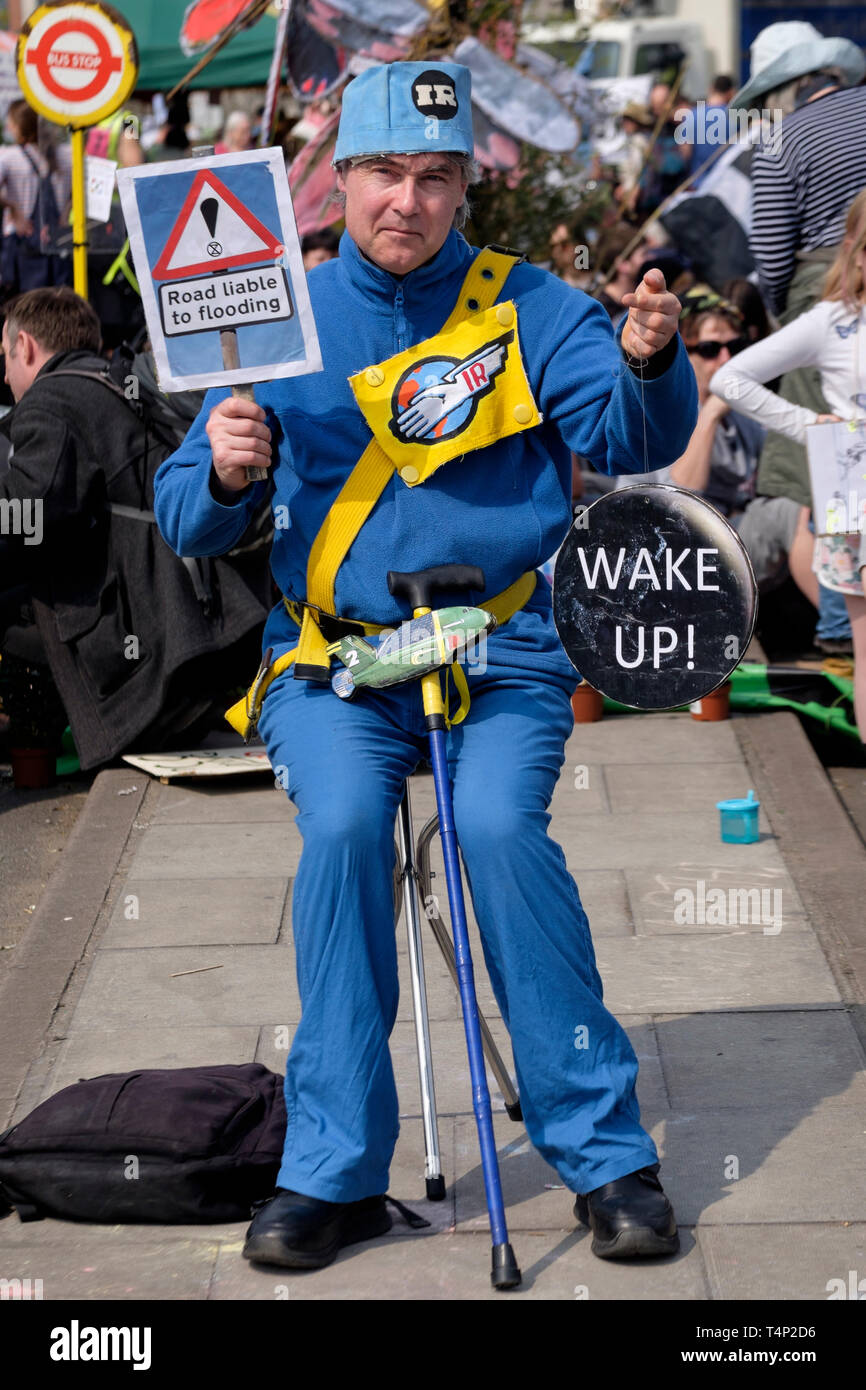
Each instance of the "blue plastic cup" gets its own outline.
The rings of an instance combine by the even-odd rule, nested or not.
[[[720,801],[716,803],[721,815],[721,838],[723,842],[745,844],[759,841],[758,814],[760,802],[756,800],[754,791],[750,789],[747,798],[737,798]]]

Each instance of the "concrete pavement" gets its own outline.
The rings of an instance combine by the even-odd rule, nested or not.
[[[562,844],[589,913],[608,1004],[626,1026],[641,1061],[639,1092],[643,1119],[662,1153],[662,1176],[681,1225],[682,1251],[673,1261],[599,1262],[571,1214],[572,1198],[493,1095],[509,1231],[524,1273],[520,1299],[826,1300],[832,1279],[866,1278],[863,1160],[866,851],[793,715],[738,716],[717,725],[671,714],[613,717],[574,729],[554,800],[551,833]],[[133,769],[100,774],[5,981],[0,1002],[0,1128],[77,1078],[109,1071],[258,1060],[281,1072],[299,1013],[291,938],[291,889],[301,847],[289,802],[265,779],[160,784]],[[441,1204],[424,1200],[423,1145],[404,923],[399,931],[402,1001],[392,1046],[403,1115],[390,1192],[430,1219],[430,1230],[413,1232],[397,1217],[388,1237],[344,1251],[329,1269],[301,1275],[252,1268],[239,1256],[245,1227],[93,1227],[53,1221],[22,1225],[16,1215],[0,1223],[0,1276],[42,1279],[45,1299],[273,1300],[497,1298],[489,1286],[489,1237],[457,995],[431,937],[425,949],[446,1196]],[[715,801],[752,788],[762,801],[758,844],[723,845]],[[477,950],[480,1002],[508,1061],[507,1041]],[[432,778],[418,773],[411,781],[416,828],[434,811]]]

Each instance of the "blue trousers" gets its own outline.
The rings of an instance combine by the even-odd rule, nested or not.
[[[302,1015],[288,1060],[285,1087],[289,1127],[277,1185],[325,1200],[346,1202],[385,1192],[398,1129],[398,1103],[388,1043],[398,1007],[398,977],[392,891],[395,821],[405,779],[427,747],[418,682],[357,695],[351,703],[341,702],[329,688],[295,680],[290,671],[271,684],[258,726],[275,770],[282,770],[304,845],[293,893],[292,917]],[[561,848],[548,836],[549,805],[573,722],[568,695],[561,687],[517,670],[505,677],[499,669],[469,676],[472,702],[468,718],[447,734],[455,822],[492,986],[511,1038],[524,1118],[530,1139],[570,1189],[582,1193],[657,1161],[656,1148],[640,1124],[634,1089],[638,1063],[625,1032],[605,1008],[588,923]]]

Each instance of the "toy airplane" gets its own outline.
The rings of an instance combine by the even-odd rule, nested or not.
[[[380,688],[419,678],[431,671],[454,662],[458,655],[479,638],[496,627],[496,619],[490,612],[476,607],[456,606],[432,611],[420,617],[405,621],[395,630],[371,637],[348,635],[327,647],[328,653],[339,657],[346,669],[337,672],[332,678],[332,688],[341,699],[350,699],[360,687]]]

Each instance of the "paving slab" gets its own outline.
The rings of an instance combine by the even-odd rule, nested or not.
[[[253,1060],[284,1076],[287,1057],[292,1044],[297,1024],[263,1024],[259,1030]]]
[[[619,813],[615,819],[583,817],[560,803],[549,832],[565,849],[569,867],[576,876],[583,869],[657,870],[661,867],[677,867],[686,859],[689,863],[709,863],[741,871],[771,868],[784,869],[784,861],[770,831],[770,824],[762,810],[759,814],[760,841],[750,844],[727,844],[720,841],[719,814],[713,805],[700,814],[684,812],[666,814],[652,819],[652,832],[648,833],[647,812]]]
[[[300,1014],[294,984],[294,951],[286,944],[266,946],[212,946],[100,951],[95,958],[69,1028],[71,1036],[83,1030],[101,1031],[128,1027],[212,1026],[217,1018],[223,1026],[248,1025],[258,1027],[262,1018],[283,1017],[286,1023],[296,1022]]]
[[[832,1095],[866,1111],[866,1080],[863,1051],[847,1013],[840,1011],[780,1011],[658,1016],[655,1020],[657,1041],[672,1106],[679,1111],[765,1108],[769,1097],[776,1103],[785,1103],[789,1098],[804,1110]]]
[[[698,1227],[697,1236],[704,1257],[712,1298],[728,1300],[767,1300],[783,1303],[792,1301],[863,1298],[866,1294],[866,1226],[862,1222],[740,1226],[730,1229],[723,1227]],[[789,1320],[809,1325],[808,1317]],[[778,1321],[789,1322],[778,1309]],[[809,1349],[808,1340],[801,1349]]]
[[[720,763],[740,761],[742,756],[735,732],[736,718],[727,721],[707,722],[693,720],[687,712],[611,716],[595,723],[576,725],[566,745],[567,758],[574,761],[600,763],[605,766],[636,763],[636,749],[642,763]]]
[[[155,825],[175,825],[277,822],[293,822],[296,812],[283,790],[273,787],[274,778],[268,774],[254,777],[254,784],[229,790],[224,781],[201,786],[188,782],[160,786],[150,821]]]
[[[110,1242],[93,1236],[91,1227],[84,1227],[81,1234],[54,1240],[53,1244],[18,1244],[4,1254],[3,1265],[10,1270],[6,1277],[41,1279],[44,1301],[89,1300],[157,1300],[178,1301],[203,1300],[207,1298],[218,1252],[218,1244],[201,1240],[164,1240],[149,1227],[148,1243],[136,1243],[132,1249],[125,1238],[126,1228],[111,1228],[121,1236]]]
[[[162,1027],[158,1028],[121,1028],[77,1031],[62,1044],[46,1085],[43,1098],[81,1079],[115,1072],[126,1072],[141,1068],[149,1069],[241,1064],[255,1060],[259,1031],[256,1027]]]
[[[684,811],[706,812],[711,809],[719,816],[715,803],[720,799],[747,796],[748,788],[744,786],[744,772],[741,759],[725,762],[676,763],[671,765],[647,764],[615,764],[604,769],[611,811],[615,815],[644,810],[650,806],[655,814],[678,813]]]
[[[194,878],[164,880],[127,878],[101,945],[105,948],[122,948],[222,944],[263,944],[277,942],[292,880],[284,877],[267,877],[252,881],[226,877],[203,880]]]
[[[492,1290],[489,1277],[491,1246],[486,1233],[438,1233],[432,1238],[414,1232],[401,1239],[390,1236],[341,1251],[335,1263],[325,1270],[300,1273],[251,1267],[240,1255],[240,1246],[222,1245],[208,1296],[216,1300],[277,1300],[494,1301],[549,1300],[572,1301],[627,1299],[696,1300],[707,1298],[706,1277],[700,1252],[687,1234],[683,1241],[690,1247],[673,1260],[620,1263],[600,1261],[590,1253],[587,1233],[567,1228],[540,1234],[522,1232],[515,1247],[523,1278],[521,1286],[505,1293]]]
[[[687,934],[704,928],[708,922],[717,928],[745,929],[762,933],[767,925],[785,930],[801,930],[810,926],[804,908],[791,876],[777,864],[763,865],[722,864],[705,859],[651,871],[628,869],[624,874],[638,935]]]
[[[209,1224],[183,1224],[156,1226],[148,1224],[91,1224],[47,1218],[34,1222],[21,1222],[16,1214],[0,1221],[0,1255],[4,1264],[15,1264],[9,1253],[23,1246],[42,1249],[63,1245],[73,1249],[82,1246],[111,1250],[123,1246],[134,1256],[134,1251],[169,1242],[209,1245],[242,1240],[250,1221]]]
[[[625,876],[621,869],[607,870],[581,869],[578,886],[580,898],[587,915],[593,937],[603,935],[632,936],[635,929],[633,912]]]
[[[281,821],[249,825],[243,823],[187,825],[180,835],[176,826],[151,824],[137,849],[129,870],[129,877],[139,879],[208,879],[232,876],[242,879],[295,875],[300,857],[301,838],[291,823]]]
[[[738,1226],[744,1223],[839,1222],[863,1221],[863,1117],[860,1109],[831,1097],[814,1106],[799,1103],[795,1096],[767,1097],[764,1109],[703,1111],[669,1116],[664,1125],[664,1162],[662,1176],[679,1220],[687,1225]]]
[[[630,1013],[674,1013],[750,1007],[792,1008],[840,1003],[839,992],[816,940],[810,933],[789,931],[770,936],[740,931],[722,935],[707,927],[703,935],[621,938],[601,937],[595,942],[598,965],[605,987],[605,1004],[616,1015]]]
[[[579,814],[609,815],[612,810],[607,788],[606,769],[599,763],[582,763],[566,760],[555,788],[551,806],[554,819],[560,811],[568,809]]]

